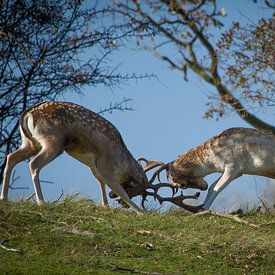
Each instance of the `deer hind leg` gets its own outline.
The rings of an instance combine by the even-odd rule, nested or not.
[[[29,158],[37,153],[37,150],[36,150],[32,147],[30,142],[25,141],[16,151],[7,155],[6,160],[6,165],[4,171],[3,183],[2,190],[0,198],[2,200],[7,200],[8,198],[9,183],[12,169],[16,166],[15,165]]]
[[[213,183],[209,189],[205,200],[203,209],[208,210],[211,206],[213,202],[221,191],[225,189],[228,184],[232,181],[240,176],[239,171],[239,169],[237,169],[232,166],[227,166],[223,174],[217,181]]]
[[[38,205],[44,203],[44,200],[42,192],[39,178],[40,170],[45,166],[52,161],[64,151],[64,147],[62,143],[61,144],[57,141],[52,139],[51,140],[43,141],[41,145],[43,147],[42,148],[36,156],[30,161],[29,166],[31,174],[35,192]]]

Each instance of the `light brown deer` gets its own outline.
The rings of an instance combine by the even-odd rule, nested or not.
[[[145,173],[158,166],[165,165],[159,161],[148,161],[142,158],[138,161],[146,161],[144,169],[133,157],[126,147],[118,130],[107,120],[95,113],[85,108],[75,104],[66,102],[45,102],[32,107],[21,114],[20,119],[20,131],[22,139],[22,144],[20,148],[7,156],[2,189],[0,200],[8,200],[9,183],[12,170],[16,164],[29,158],[33,157],[29,164],[31,174],[37,201],[38,204],[42,204],[44,200],[40,184],[39,175],[41,169],[65,151],[67,153],[87,166],[98,181],[101,187],[102,197],[102,206],[108,206],[108,201],[106,196],[105,185],[109,186],[111,190],[110,195],[111,198],[121,197],[118,200],[122,205],[131,207],[138,212],[140,209],[135,203],[131,201],[131,198],[139,195],[143,197],[142,204],[143,208],[147,196],[152,196],[158,199],[161,203],[164,201],[169,201],[178,205],[192,212],[196,212],[198,208],[184,204],[183,200],[190,198],[197,199],[198,194],[187,196],[181,195],[171,198],[163,198],[157,194],[158,190],[163,187],[171,187],[174,193],[174,187],[169,183],[160,183],[155,185],[148,181]],[[145,189],[150,189],[154,192],[149,192]]]
[[[222,173],[221,177],[210,186],[206,198],[204,202],[203,209],[209,209],[215,199],[222,190],[231,182],[244,174],[264,176],[275,179],[275,135],[271,133],[265,133],[257,130],[245,128],[232,128],[225,131],[184,154],[178,157],[176,160],[161,166],[154,174],[150,181],[151,183],[159,175],[161,171],[166,170],[168,178],[172,180],[172,185],[181,188],[197,188],[202,190],[206,190],[208,186],[203,177],[209,174],[217,172]]]
[[[139,207],[129,199],[135,196],[142,195],[148,185],[148,180],[141,166],[133,157],[125,145],[119,132],[112,124],[102,117],[95,113],[83,107],[72,103],[60,102],[46,102],[34,106],[23,112],[20,118],[20,130],[22,138],[22,144],[20,148],[7,156],[1,195],[0,199],[7,200],[11,171],[16,164],[22,161],[34,156],[29,165],[38,205],[44,202],[44,200],[39,179],[39,174],[41,169],[65,151],[70,155],[84,164],[87,165],[100,184],[102,192],[102,204],[106,206],[108,203],[105,191],[105,185],[109,186],[111,190],[127,204],[135,210],[140,211]],[[154,165],[147,168],[151,169]]]

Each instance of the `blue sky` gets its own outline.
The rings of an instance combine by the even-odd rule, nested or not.
[[[82,96],[70,94],[65,95],[64,100],[74,102],[84,106],[96,112],[114,102],[120,102],[125,96],[133,99],[130,105],[135,111],[119,112],[104,115],[119,129],[127,146],[135,157],[143,156],[149,159],[157,159],[166,162],[173,160],[179,155],[198,145],[227,128],[240,126],[245,127],[250,127],[236,115],[232,113],[219,120],[206,120],[202,118],[206,109],[207,97],[205,91],[213,94],[213,88],[207,85],[197,77],[191,74],[187,83],[183,79],[183,75],[170,69],[168,65],[158,60],[148,52],[142,51],[133,51],[134,45],[127,48],[123,48],[113,55],[112,65],[121,64],[118,69],[123,73],[135,74],[152,73],[156,74],[158,78],[145,79],[138,81],[131,81],[126,85],[112,89],[103,86],[84,88]],[[48,200],[53,200],[59,196],[63,190],[65,194],[70,193],[79,193],[96,201],[100,201],[100,188],[88,168],[65,154],[63,154],[41,171],[41,179],[54,182],[54,184],[42,183],[44,197]],[[229,210],[233,207],[245,206],[249,202],[253,204],[258,201],[257,196],[261,196],[264,191],[268,200],[270,200],[266,185],[273,186],[268,179],[250,176],[245,176],[240,179],[236,180],[222,192],[212,206],[221,210]],[[256,17],[269,12],[258,8],[245,0],[241,1],[220,1],[220,7],[224,7],[228,15],[224,19],[226,24],[234,20],[247,21],[241,14],[242,13],[256,22]],[[31,195],[33,191],[27,163],[21,163],[16,168],[16,175],[20,177],[16,186],[28,186],[30,190],[11,192],[11,196],[16,198]],[[275,110],[269,110],[268,114],[256,114],[274,125]],[[210,184],[218,175],[214,175],[206,178]],[[201,194],[202,200],[206,191]]]

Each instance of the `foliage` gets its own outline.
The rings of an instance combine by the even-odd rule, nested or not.
[[[271,107],[275,105],[275,83],[274,79],[275,63],[275,50],[274,43],[275,39],[274,28],[274,18],[260,19],[258,24],[251,22],[245,26],[241,26],[238,22],[234,22],[229,30],[223,33],[217,47],[218,55],[223,65],[225,71],[224,75],[228,86],[232,91],[239,91],[243,100],[250,103],[252,108],[258,107],[265,108]]]
[[[257,24],[240,27],[239,21],[235,23],[233,28],[223,34],[217,45],[218,36],[223,30],[223,17],[226,16],[226,10],[217,8],[219,1],[207,0],[196,0],[188,1],[166,0],[126,1],[116,1],[117,5],[116,13],[135,25],[140,33],[149,35],[151,39],[146,39],[141,35],[137,39],[138,45],[150,51],[158,58],[167,63],[174,69],[182,73],[185,80],[188,80],[188,72],[192,72],[214,87],[217,93],[216,102],[211,98],[210,106],[206,114],[207,118],[212,117],[216,114],[222,117],[228,109],[235,112],[244,120],[257,129],[275,132],[275,127],[262,120],[251,112],[249,103],[257,103],[260,107],[274,106],[274,18],[263,19]],[[266,0],[264,5],[271,11],[274,7]]]
[[[7,251],[0,247],[0,273],[18,273],[22,274],[51,273],[57,274],[72,273],[121,274],[122,272],[143,274],[202,274],[202,269],[205,274],[249,274],[253,272],[260,274],[272,274],[274,267],[275,244],[274,227],[274,217],[269,214],[251,213],[241,217],[243,219],[262,226],[258,228],[253,228],[226,218],[215,216],[194,216],[181,211],[170,211],[162,213],[145,213],[141,215],[132,212],[115,209],[104,209],[84,200],[72,201],[68,197],[63,203],[40,206],[27,202],[0,203],[0,240],[10,240],[2,244],[7,248],[19,249],[19,253]]]

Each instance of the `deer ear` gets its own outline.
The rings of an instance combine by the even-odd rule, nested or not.
[[[170,162],[169,167],[169,172],[172,177],[175,177],[177,174],[176,170],[172,162],[171,164]]]

